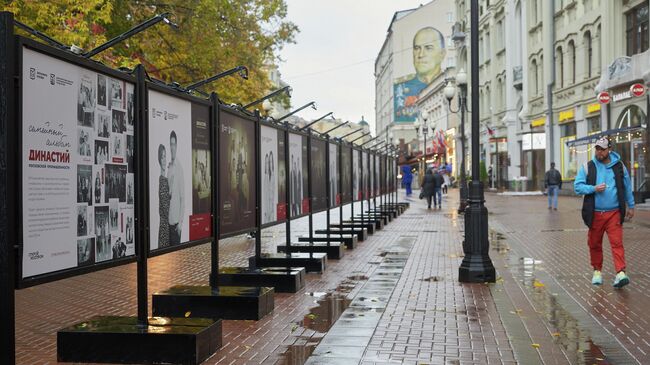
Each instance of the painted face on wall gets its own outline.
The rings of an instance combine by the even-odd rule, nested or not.
[[[418,78],[422,81],[428,84],[441,72],[441,64],[446,52],[444,48],[444,40],[441,34],[433,28],[428,27],[419,30],[416,34],[413,40],[413,62]]]

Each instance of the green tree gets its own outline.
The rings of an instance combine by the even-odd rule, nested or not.
[[[163,2],[152,0],[68,0],[46,1],[15,0],[4,6],[5,10],[14,12],[18,19],[66,44],[73,44],[89,50],[157,14],[168,12],[173,14],[172,20],[180,26],[178,30],[159,24],[95,56],[94,59],[113,67],[133,67],[141,62],[151,76],[167,82],[178,82],[181,87],[239,65],[246,65],[250,72],[248,81],[235,77],[225,78],[202,88],[205,92],[216,91],[225,102],[245,103],[257,99],[269,91],[270,85],[264,65],[276,61],[278,52],[285,44],[293,42],[298,29],[293,23],[285,21],[288,9],[284,0],[168,0]]]

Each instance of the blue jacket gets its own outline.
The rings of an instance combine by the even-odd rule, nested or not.
[[[620,156],[615,152],[610,152],[610,162],[606,165],[597,160],[595,156],[592,159],[595,164],[597,170],[596,177],[596,185],[603,183],[607,185],[605,191],[596,194],[594,186],[586,184],[587,172],[585,169],[585,165],[581,166],[575,179],[574,184],[575,192],[580,195],[584,195],[595,193],[595,208],[596,211],[607,211],[619,209],[614,173],[611,167],[620,160]],[[629,208],[634,208],[634,199],[632,191],[630,177],[626,168],[623,165],[625,200]]]
[[[402,167],[402,182],[408,184],[410,184],[412,181],[413,176],[411,172],[411,167],[407,165],[403,166]]]

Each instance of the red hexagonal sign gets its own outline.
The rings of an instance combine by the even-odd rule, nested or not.
[[[631,85],[630,90],[631,94],[636,97],[640,97],[644,95],[645,95],[646,89],[646,88],[643,84],[639,83],[638,83]]]
[[[598,99],[601,104],[607,104],[611,101],[611,97],[609,93],[607,91],[603,91],[598,94]]]

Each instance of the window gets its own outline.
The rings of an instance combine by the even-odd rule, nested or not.
[[[576,147],[568,147],[565,143],[576,138],[576,121],[561,124],[560,128],[561,136],[560,141],[561,155],[560,153],[561,161],[561,172],[563,180],[569,180],[575,178],[577,171],[577,151]]]
[[[531,3],[531,18],[532,24],[533,26],[537,25],[538,21],[537,16],[537,0],[532,0]]]
[[[489,60],[491,57],[491,46],[490,48],[491,43],[490,32],[487,32],[486,35],[486,40],[485,44],[486,48],[485,56],[486,60]]]
[[[575,48],[575,44],[573,40],[572,39],[569,43],[569,54],[571,65],[570,63],[571,71],[571,75],[570,73],[571,79],[571,84],[575,84],[576,80],[576,59]]]
[[[556,86],[557,84],[559,89],[564,87],[564,61],[563,56],[562,49],[563,48],[559,47],[556,50],[556,56],[555,54],[556,62]]]
[[[647,50],[649,45],[648,38],[649,10],[648,3],[644,1],[644,3],[636,7],[627,13],[626,14],[626,31],[627,55],[631,56],[635,54],[641,53]]]
[[[454,22],[453,17],[453,12],[447,12],[447,15],[448,23],[452,23]]]
[[[533,59],[531,67],[532,78],[532,95],[537,95],[538,93],[539,88],[538,81],[539,83],[538,76],[538,68],[537,61]]]
[[[593,52],[592,47],[592,43],[591,34],[588,30],[584,35],[583,40],[583,44],[585,51],[586,58],[585,65],[586,75],[588,79],[592,77]]]
[[[588,134],[592,134],[597,133],[601,131],[601,122],[600,117],[596,116],[598,117],[593,117],[587,118],[588,126]]]

